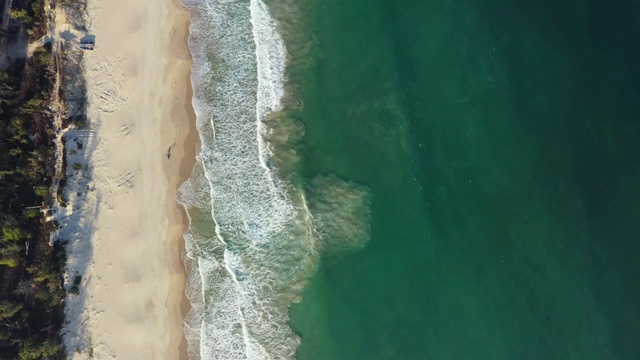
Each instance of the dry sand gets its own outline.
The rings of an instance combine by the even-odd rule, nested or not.
[[[61,232],[69,241],[69,256],[67,282],[73,282],[76,273],[83,276],[79,295],[70,295],[67,300],[65,340],[71,359],[186,359],[186,344],[183,331],[183,319],[188,308],[184,295],[185,275],[182,259],[185,216],[175,200],[177,187],[189,176],[195,160],[196,133],[191,105],[190,56],[187,45],[189,13],[173,0],[89,0],[86,11],[89,34],[95,36],[96,50],[85,53],[83,62],[87,86],[89,131],[75,131],[66,136],[69,167],[77,161],[85,167],[81,170],[68,170],[69,206],[63,210],[67,219]]]

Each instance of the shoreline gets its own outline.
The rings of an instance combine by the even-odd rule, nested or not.
[[[174,79],[173,89],[174,97],[170,105],[171,125],[176,132],[174,145],[170,151],[171,156],[169,160],[176,158],[176,162],[165,162],[164,171],[171,184],[167,189],[167,213],[172,216],[175,228],[169,230],[169,236],[166,243],[167,263],[173,266],[181,272],[182,278],[176,289],[169,293],[165,305],[169,309],[179,309],[179,315],[178,320],[182,330],[180,338],[172,338],[169,345],[169,349],[178,349],[178,360],[188,360],[188,345],[184,330],[184,321],[191,308],[190,303],[186,295],[185,290],[188,282],[186,265],[183,256],[185,252],[185,241],[183,235],[189,225],[189,220],[184,206],[178,202],[177,197],[178,188],[190,177],[196,162],[196,150],[198,146],[199,138],[196,126],[195,112],[192,106],[193,90],[191,79],[191,73],[192,59],[188,44],[191,11],[178,0],[169,0],[174,4],[180,16],[175,19],[171,34],[170,50],[179,58],[186,56],[181,63],[177,65],[179,69],[171,74]]]

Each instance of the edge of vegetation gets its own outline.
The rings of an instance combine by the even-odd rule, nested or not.
[[[64,245],[59,243],[50,244],[49,238],[56,225],[45,220],[51,201],[50,189],[54,175],[55,153],[53,119],[50,104],[54,72],[50,43],[35,50],[32,56],[14,61],[8,68],[0,71],[0,359],[63,359],[60,330],[64,320],[64,301],[65,293],[62,276],[65,262]],[[10,15],[15,25],[11,31],[14,35],[21,31],[26,31],[30,39],[36,39],[47,33],[43,0],[14,0]]]

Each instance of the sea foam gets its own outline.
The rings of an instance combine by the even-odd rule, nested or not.
[[[194,105],[201,142],[197,165],[192,177],[181,189],[181,199],[189,211],[191,227],[186,236],[188,261],[192,269],[187,294],[192,304],[192,310],[185,323],[191,358],[206,359],[285,359],[293,357],[299,340],[288,326],[288,307],[293,301],[298,300],[305,282],[313,270],[317,258],[310,219],[292,187],[280,180],[269,162],[271,151],[264,139],[267,129],[264,123],[268,114],[280,110],[283,93],[286,49],[266,6],[261,0],[241,1],[191,0],[184,3],[192,9],[190,46],[194,59],[192,79],[194,88]]]
[[[187,292],[193,308],[184,323],[191,359],[293,359],[300,340],[288,326],[288,310],[293,302],[300,301],[303,288],[317,266],[320,251],[339,252],[358,250],[367,243],[369,235],[369,197],[367,188],[332,176],[318,176],[307,185],[290,183],[292,177],[280,176],[284,164],[294,169],[295,150],[288,146],[288,139],[301,138],[304,133],[302,124],[289,118],[283,106],[288,51],[267,6],[260,0],[226,1],[216,0],[188,0],[184,3],[193,10],[189,44],[194,60],[192,79],[194,91],[193,103],[201,144],[193,174],[180,190],[180,197],[188,212],[191,226],[185,235],[187,255],[185,260],[190,270]]]

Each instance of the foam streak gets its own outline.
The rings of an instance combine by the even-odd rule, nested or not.
[[[313,266],[313,244],[304,222],[306,218],[285,190],[289,188],[276,175],[268,163],[271,151],[264,139],[267,130],[264,123],[269,113],[281,110],[286,60],[286,49],[266,6],[261,0],[246,2],[191,1],[185,4],[193,9],[190,44],[194,60],[192,80],[194,85],[194,105],[201,142],[198,164],[190,181],[181,188],[182,199],[188,209],[200,209],[200,217],[192,219],[187,248],[193,267],[188,294],[194,309],[187,320],[190,355],[204,359],[291,359],[300,340],[288,328],[288,306],[297,298]],[[208,187],[209,193],[201,192]]]

